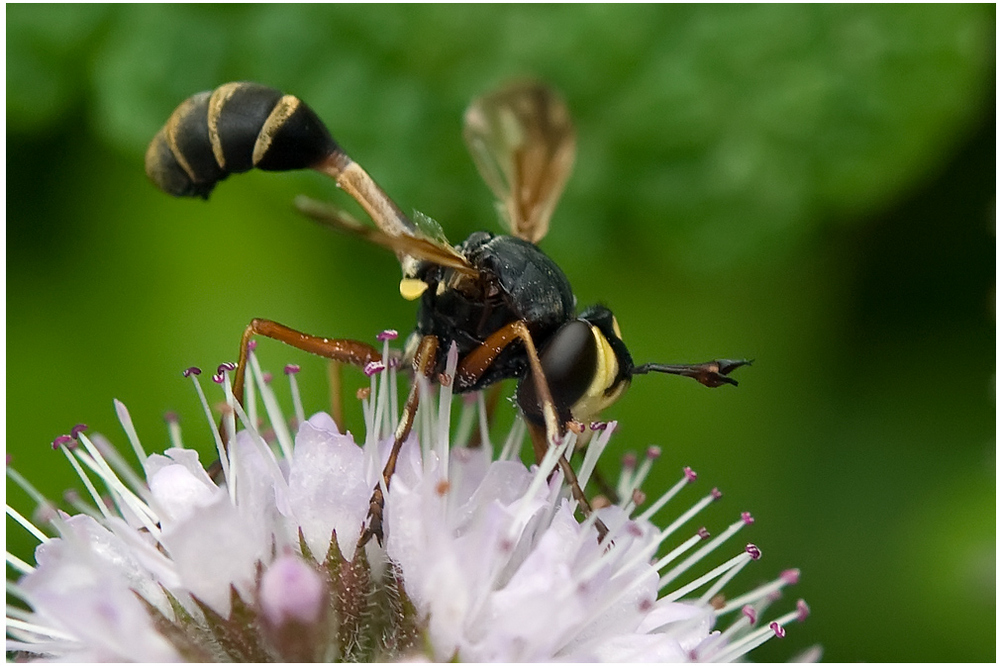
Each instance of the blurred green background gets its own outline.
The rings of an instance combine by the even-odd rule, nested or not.
[[[181,99],[227,81],[249,78],[306,99],[350,152],[406,210],[419,209],[440,221],[454,243],[476,229],[497,227],[490,197],[460,142],[460,116],[471,97],[514,76],[536,74],[563,90],[577,122],[578,163],[542,248],[564,267],[582,305],[600,300],[614,308],[636,361],[701,361],[717,357],[752,357],[756,365],[738,372],[741,386],[710,391],[684,379],[642,377],[608,414],[623,423],[604,468],[613,471],[619,453],[655,442],[665,449],[650,493],[672,484],[684,464],[727,493],[708,521],[717,530],[747,508],[758,522],[742,535],[765,552],[748,583],[798,565],[804,577],[790,596],[806,598],[815,614],[754,656],[777,661],[818,642],[830,661],[992,661],[995,657],[995,10],[994,6],[354,6],[21,6],[7,7],[7,446],[16,466],[55,499],[75,482],[67,463],[48,446],[80,421],[126,445],[110,399],[126,402],[148,450],[165,447],[164,410],[179,411],[189,444],[207,453],[211,437],[182,368],[234,359],[241,329],[256,315],[324,335],[369,339],[383,327],[412,328],[414,307],[397,296],[398,265],[390,254],[329,233],[296,216],[289,203],[300,192],[346,204],[346,196],[316,174],[249,174],[223,182],[209,202],[173,200],[152,188],[143,172],[144,147]],[[300,362],[307,410],[328,405],[324,363],[267,341],[258,348],[266,366]],[[8,548],[25,557],[33,544],[8,520]],[[20,490],[6,490],[15,507],[29,507]]]

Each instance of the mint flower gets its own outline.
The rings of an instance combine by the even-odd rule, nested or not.
[[[581,522],[556,463],[561,453],[573,452],[578,436],[572,433],[537,466],[526,468],[519,459],[525,429],[519,422],[496,448],[486,432],[480,396],[462,401],[457,432],[451,433],[451,388],[422,386],[422,407],[385,496],[384,547],[373,540],[358,548],[371,497],[391,445],[399,405],[395,364],[371,369],[363,439],[341,432],[326,412],[305,419],[292,367],[287,368],[296,417],[289,422],[253,355],[246,412],[232,400],[226,364],[216,376],[233,414],[249,425],[224,448],[194,367],[186,372],[200,396],[220,458],[222,483],[210,476],[195,451],[184,448],[179,423],[170,418],[171,446],[162,454],[147,454],[125,406],[115,401],[117,414],[142,470],[134,470],[108,440],[80,425],[53,443],[79,474],[87,495],[67,494],[65,512],[44,497],[8,463],[8,476],[39,504],[33,521],[8,506],[7,513],[39,541],[33,566],[8,553],[8,563],[23,575],[6,590],[27,607],[7,607],[7,651],[26,659],[73,661],[648,661],[725,661],[739,659],[809,613],[802,600],[773,617],[766,613],[783,588],[798,581],[794,569],[749,592],[730,594],[730,580],[762,556],[758,547],[734,539],[754,519],[745,512],[713,536],[694,523],[695,515],[722,496],[714,489],[681,503],[698,476],[686,468],[675,485],[649,503],[640,488],[659,451],[651,447],[642,462],[629,461],[616,486],[622,502],[596,511],[610,532],[599,544],[593,517]],[[596,423],[578,474],[584,485],[615,431],[615,423]],[[476,424],[480,425],[482,447],[465,447]]]

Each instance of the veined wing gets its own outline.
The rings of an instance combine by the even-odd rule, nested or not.
[[[546,234],[551,216],[571,171],[575,155],[575,131],[566,104],[555,90],[536,81],[519,81],[475,99],[466,112],[464,120],[464,138],[480,173],[498,200],[498,205],[512,235],[536,243]]]
[[[440,266],[450,268],[472,278],[477,278],[479,274],[468,262],[463,255],[442,240],[408,234],[390,235],[380,229],[365,225],[354,219],[351,215],[335,206],[300,195],[295,201],[296,208],[315,221],[325,226],[366,240],[393,251],[400,257],[409,256],[418,260],[424,260]]]

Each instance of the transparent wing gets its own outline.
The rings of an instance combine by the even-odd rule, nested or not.
[[[501,213],[513,235],[536,243],[546,234],[551,216],[570,173],[575,155],[575,131],[566,105],[557,92],[546,85],[533,81],[518,81],[474,100],[466,112],[464,120],[464,137],[479,172],[497,198]]]
[[[298,210],[322,225],[361,238],[393,251],[399,256],[407,256],[420,260],[424,260],[443,267],[447,267],[473,278],[477,278],[479,274],[460,253],[441,239],[433,239],[427,236],[412,236],[407,234],[396,236],[388,234],[381,230],[358,222],[351,215],[335,206],[300,195],[294,202]]]

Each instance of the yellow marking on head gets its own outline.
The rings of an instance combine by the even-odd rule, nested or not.
[[[571,407],[571,414],[577,420],[584,422],[597,418],[598,414],[616,401],[628,386],[627,380],[622,382],[608,395],[608,391],[612,388],[619,371],[618,359],[606,338],[595,325],[590,325],[591,332],[594,337],[597,348],[597,364],[594,375],[590,385],[584,393]]]
[[[403,278],[400,282],[399,287],[400,293],[403,298],[409,301],[417,300],[428,287],[427,283],[419,279],[413,278]]]
[[[612,315],[612,320],[613,330],[616,336],[620,339],[622,339],[622,334],[616,317]]]

